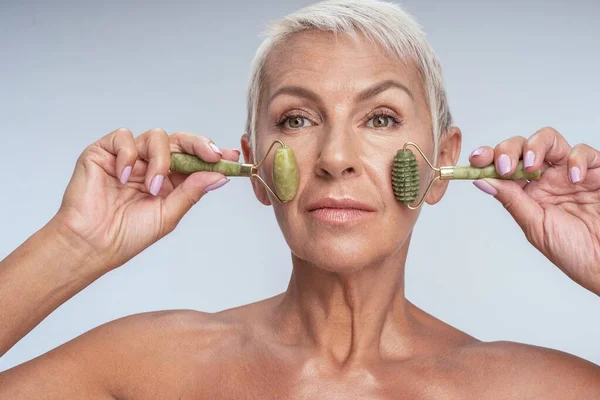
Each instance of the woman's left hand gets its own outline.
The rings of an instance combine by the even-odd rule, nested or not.
[[[500,175],[511,175],[522,158],[527,171],[542,170],[541,178],[536,181],[513,181],[498,179],[485,179],[474,182],[476,186],[500,201],[520,226],[531,243],[573,280],[594,293],[600,295],[600,152],[584,143],[571,147],[562,135],[552,128],[543,128],[527,139],[523,137],[514,137],[499,144],[494,148],[486,146],[475,150],[470,157],[471,164],[479,168],[494,163]]]

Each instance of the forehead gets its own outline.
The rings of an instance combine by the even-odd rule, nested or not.
[[[264,87],[263,96],[274,92],[280,87],[288,85],[307,86],[321,93],[328,92],[357,92],[380,80],[393,79],[399,81],[417,97],[423,97],[420,74],[412,62],[407,63],[392,55],[379,46],[374,44],[359,34],[354,38],[349,35],[315,31],[306,31],[293,35],[277,45],[270,53],[265,65]]]

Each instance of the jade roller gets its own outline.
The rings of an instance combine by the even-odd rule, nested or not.
[[[481,168],[470,166],[443,166],[439,168],[434,167],[423,152],[418,145],[412,142],[407,142],[402,149],[398,151],[393,161],[391,174],[392,178],[392,185],[395,197],[398,202],[408,205],[407,207],[414,210],[419,208],[424,201],[433,184],[437,180],[452,180],[456,179],[467,180],[473,180],[485,178],[492,178],[510,180],[538,180],[541,175],[541,171],[529,172],[524,171],[522,161],[519,161],[518,165],[515,171],[512,175],[503,176],[497,173],[495,166],[494,164]],[[417,199],[419,191],[419,176],[418,163],[415,154],[407,147],[414,146],[425,160],[431,169],[437,172],[436,176],[431,181],[420,201],[415,205],[410,204]]]
[[[238,176],[255,178],[261,182],[264,186],[281,204],[291,200],[295,197],[298,188],[299,176],[297,161],[292,149],[279,140],[275,140],[271,145],[262,160],[257,164],[247,164],[226,160],[221,160],[215,163],[210,163],[205,161],[194,155],[183,153],[171,153],[171,158],[170,171],[186,174],[202,171],[218,172],[227,176]],[[276,149],[273,160],[272,179],[273,177],[274,190],[259,176],[258,171],[268,155],[277,143],[281,146]]]

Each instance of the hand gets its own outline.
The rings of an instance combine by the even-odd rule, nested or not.
[[[513,137],[494,147],[481,147],[471,154],[470,161],[473,166],[482,167],[494,162],[497,170],[502,175],[513,174],[518,161],[522,158],[527,171],[543,170],[539,181],[512,181],[497,179],[486,179],[474,182],[476,186],[499,200],[520,226],[530,242],[573,280],[594,293],[600,294],[600,153],[589,145],[581,144],[571,147],[557,131],[551,128],[543,128],[528,139],[521,137]]]
[[[102,262],[102,268],[109,270],[123,264],[173,230],[182,218],[200,199],[207,191],[218,188],[229,181],[224,175],[213,172],[199,172],[189,175],[169,172],[171,152],[183,152],[196,155],[208,162],[218,162],[221,158],[238,161],[240,153],[236,150],[219,150],[208,138],[185,133],[177,133],[170,135],[160,129],[153,129],[135,138],[128,129],[117,129],[86,148],[77,161],[73,175],[64,195],[61,207],[54,218],[66,231],[85,241]]]

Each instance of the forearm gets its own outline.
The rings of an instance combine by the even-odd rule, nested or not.
[[[53,220],[34,234],[13,252],[0,262],[0,355],[4,354],[16,343],[58,307],[102,275],[103,271],[100,259],[84,241],[71,234],[58,223]]]

